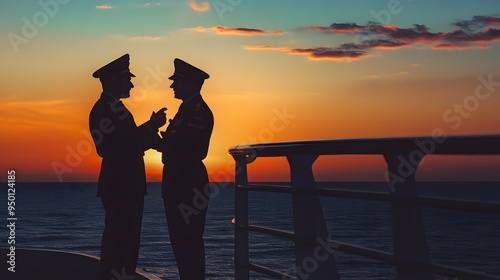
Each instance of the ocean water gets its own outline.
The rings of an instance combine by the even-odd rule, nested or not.
[[[79,252],[98,256],[104,220],[104,213],[100,200],[95,197],[96,183],[18,183],[16,189],[16,245],[20,248],[45,248]],[[435,262],[488,273],[500,276],[500,215],[470,213],[429,208],[422,208],[431,259]],[[392,236],[389,204],[378,202],[360,201],[327,197],[322,199],[325,216],[331,237],[336,240],[392,252]],[[210,202],[205,233],[207,272],[207,279],[234,279],[234,231],[231,221],[234,216],[234,187],[230,184],[213,184],[215,193]],[[161,196],[160,183],[149,183],[145,204],[140,254],[138,267],[165,279],[177,279],[175,261],[171,250]],[[250,223],[287,230],[293,230],[291,198],[288,194],[251,192],[249,201]],[[250,233],[250,257],[252,262],[293,274],[294,270],[294,251],[292,241],[260,234]],[[450,197],[500,201],[500,183],[419,183],[419,193]],[[395,279],[395,272],[392,267],[384,263],[340,252],[335,255],[341,279]],[[334,187],[388,191],[385,183],[334,183]],[[2,186],[1,190],[0,213],[3,218],[7,216],[6,186]],[[7,230],[4,226],[0,232],[1,246],[6,247]],[[258,273],[251,273],[252,279],[271,279]],[[436,279],[453,279],[438,276]]]

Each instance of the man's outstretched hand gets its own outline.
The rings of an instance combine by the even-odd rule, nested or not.
[[[157,128],[161,127],[162,126],[166,123],[166,115],[165,111],[168,109],[164,107],[157,112],[152,112],[152,114],[150,118],[150,122]]]

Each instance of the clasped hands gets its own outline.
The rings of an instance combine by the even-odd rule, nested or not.
[[[163,108],[156,112],[153,111],[151,116],[150,118],[150,122],[157,128],[161,127],[162,126],[166,123],[166,115],[165,111],[168,109],[164,107],[165,108]]]

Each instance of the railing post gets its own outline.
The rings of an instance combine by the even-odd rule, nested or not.
[[[397,273],[397,280],[428,280],[435,279],[433,275],[422,271],[421,266],[429,263],[429,258],[424,226],[420,208],[417,204],[417,194],[415,182],[415,174],[424,154],[409,153],[400,155],[389,154],[383,155],[388,166],[388,172],[386,177],[390,188],[392,213],[392,219],[394,250],[394,256]]]
[[[248,232],[246,228],[241,228],[248,226],[248,192],[244,190],[239,189],[238,185],[248,185],[247,168],[247,160],[245,155],[233,156],[236,162],[235,175],[235,219],[234,223],[235,227],[235,246],[234,250],[235,275],[235,279],[240,280],[249,280],[249,270],[248,266],[249,262],[249,243]]]
[[[312,166],[318,155],[289,155],[287,158],[290,166],[292,191],[295,239],[296,273],[298,279],[306,279],[311,280],[320,279],[339,280],[334,254],[329,242],[329,237],[320,200],[317,195],[305,192],[315,189],[315,183]]]

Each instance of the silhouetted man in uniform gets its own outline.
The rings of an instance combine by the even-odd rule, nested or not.
[[[90,129],[98,154],[102,159],[101,168],[98,183],[97,196],[101,198],[105,211],[105,226],[102,238],[101,249],[101,263],[100,272],[102,280],[117,279],[126,279],[122,277],[134,275],[138,258],[144,199],[146,192],[146,178],[143,158],[145,150],[149,149],[157,136],[158,128],[166,123],[165,107],[152,115],[150,120],[138,127],[132,115],[119,99],[130,97],[130,89],[134,87],[131,81],[131,77],[135,77],[129,70],[129,55],[127,54],[93,72],[93,77],[99,78],[103,88],[102,94],[91,110],[89,120]]]
[[[206,157],[214,122],[212,113],[200,94],[204,80],[210,78],[207,73],[179,59],[174,59],[175,72],[169,79],[173,81],[170,87],[174,92],[174,97],[183,101],[177,113],[170,123],[165,132],[161,133],[163,137],[157,149],[162,152],[163,174],[162,194],[164,201],[170,239],[177,264],[181,280],[196,280],[205,278],[205,252],[203,236],[208,202],[210,198],[207,172],[202,160]]]

